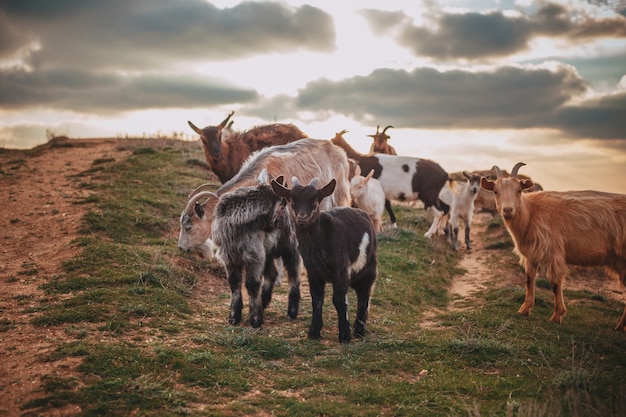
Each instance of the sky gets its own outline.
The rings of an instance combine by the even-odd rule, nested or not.
[[[78,137],[120,137],[160,133],[198,140],[187,124],[188,119],[199,126],[216,125],[234,110],[234,129],[241,130],[272,122],[294,123],[312,138],[329,139],[345,128],[345,139],[359,151],[367,153],[377,127],[391,126],[389,142],[398,154],[433,159],[449,172],[484,170],[496,165],[508,170],[519,160],[528,165],[519,170],[550,190],[592,189],[626,194],[626,1],[486,0],[234,1],[175,0],[0,0],[0,148],[28,149],[46,142],[51,134]]]

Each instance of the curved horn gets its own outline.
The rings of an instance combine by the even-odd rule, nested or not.
[[[526,164],[522,162],[518,162],[513,168],[511,172],[511,177],[513,177],[517,178],[518,176],[518,172],[519,168],[525,165],[527,165]]]
[[[504,176],[502,172],[498,166],[495,165],[492,167],[492,171],[495,171],[496,175],[496,178],[503,178]]]
[[[346,133],[349,132],[345,129],[341,130],[341,131],[336,133],[336,136],[342,136]]]
[[[184,210],[185,213],[190,213],[192,209],[199,200],[204,197],[216,197],[214,198],[218,199],[220,198],[214,193],[212,192],[204,191],[193,196],[187,203]]]
[[[220,130],[224,128],[228,122],[230,118],[234,113],[234,109],[233,111],[231,111],[227,117],[217,126]]]
[[[214,187],[214,184],[210,183],[204,183],[194,189],[188,194],[187,198],[188,200],[200,191],[207,188],[212,187]]]
[[[395,128],[391,125],[387,125],[389,126],[386,126],[382,132],[384,134],[386,134],[386,130],[389,128]]]
[[[190,121],[188,121],[189,126],[197,133],[201,135],[202,133],[202,129],[201,129],[196,126]]]

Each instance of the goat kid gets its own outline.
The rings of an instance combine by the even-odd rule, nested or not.
[[[563,284],[568,271],[568,265],[591,266],[605,266],[608,272],[618,278],[622,285],[626,285],[626,195],[594,191],[570,191],[566,192],[544,191],[525,193],[521,192],[534,186],[532,180],[518,178],[518,169],[525,164],[520,162],[511,170],[511,176],[507,178],[497,166],[492,167],[497,177],[495,181],[483,177],[481,187],[494,192],[498,211],[504,220],[505,225],[515,244],[515,251],[518,255],[527,277],[525,299],[517,313],[528,316],[535,300],[535,279],[540,268],[545,268],[546,275],[550,281],[554,295],[554,312],[550,318],[551,322],[560,323],[566,311],[563,296]],[[626,306],[623,314],[615,330],[626,330]]]
[[[480,185],[482,176],[475,173],[470,173],[464,170],[462,175],[466,178],[466,182],[454,182],[452,187],[447,185],[442,188],[439,198],[449,206],[449,213],[441,215],[440,224],[445,224],[445,230],[454,250],[458,250],[459,246],[459,220],[463,220],[465,233],[465,245],[468,250],[472,249],[470,234],[471,224],[474,212],[474,202],[482,185]]]
[[[259,185],[239,188],[222,196],[216,206],[212,226],[212,237],[218,248],[217,256],[224,263],[231,292],[229,323],[235,325],[241,321],[243,304],[241,291],[243,275],[245,270],[245,285],[249,297],[250,325],[254,328],[260,328],[264,320],[264,309],[269,305],[278,273],[275,261],[281,260],[287,272],[289,286],[287,315],[293,319],[297,318],[300,298],[300,278],[299,271],[300,259],[295,231],[284,200],[276,196],[269,185],[267,169],[259,175]],[[282,176],[275,180],[282,184]]]
[[[228,123],[234,112],[233,110],[218,126],[208,126],[201,129],[188,120],[189,127],[199,134],[208,166],[218,177],[221,183],[224,183],[236,175],[244,162],[252,152],[270,146],[284,144],[308,137],[308,136],[293,124],[271,124],[258,126],[246,131],[240,132],[232,130],[232,121]]]
[[[373,224],[375,232],[378,233],[382,231],[382,217],[385,207],[385,195],[379,180],[372,178],[375,170],[371,170],[365,177],[361,175],[360,167],[356,164],[354,175],[351,179],[351,195],[353,204],[367,213]]]
[[[306,186],[301,185],[295,176],[291,190],[273,180],[271,186],[276,195],[289,201],[290,213],[295,224],[300,253],[307,273],[312,301],[312,319],[308,337],[312,339],[319,339],[322,326],[322,309],[326,282],[331,283],[333,288],[332,300],[338,315],[339,343],[348,343],[351,339],[351,331],[348,316],[347,294],[349,286],[355,290],[357,297],[357,312],[354,324],[354,337],[360,337],[365,335],[370,299],[377,274],[376,239],[372,224],[367,214],[360,209],[348,207],[338,207],[324,212],[320,212],[320,202],[334,192],[336,181],[333,179],[321,188],[317,190],[318,179],[314,179]]]

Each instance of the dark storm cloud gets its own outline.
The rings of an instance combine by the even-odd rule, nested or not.
[[[547,3],[535,13],[530,15],[509,16],[499,11],[484,13],[469,12],[454,14],[437,11],[432,12],[433,25],[423,26],[415,26],[402,12],[391,12],[368,9],[360,11],[376,34],[391,33],[399,44],[409,49],[417,56],[426,56],[438,59],[464,59],[477,60],[495,57],[502,57],[529,49],[531,41],[538,37],[557,37],[571,41],[592,40],[598,38],[626,38],[626,18],[619,16],[611,18],[595,18],[578,11],[570,10],[560,5]]]
[[[502,67],[493,72],[471,72],[459,70],[442,72],[431,68],[420,68],[410,72],[402,70],[380,69],[368,75],[335,82],[321,80],[309,83],[298,95],[298,108],[315,111],[331,108],[360,120],[371,114],[402,126],[417,128],[450,128],[454,127],[489,128],[532,127],[543,122],[546,114],[585,91],[586,84],[567,67],[561,67],[556,73],[545,69],[530,70],[514,67]]]
[[[557,110],[554,115],[554,125],[570,135],[585,138],[612,139],[626,139],[626,92],[611,95],[600,98],[588,100],[577,106],[565,106]]]
[[[601,100],[584,102],[575,106],[567,104],[587,91],[587,84],[578,75],[572,67],[563,65],[554,70],[535,68],[502,67],[492,72],[472,72],[460,70],[441,72],[431,68],[420,68],[410,72],[402,70],[380,69],[368,75],[337,81],[323,79],[312,82],[299,92],[294,107],[304,111],[316,112],[325,116],[329,110],[363,122],[371,118],[404,128],[435,129],[463,129],[555,128],[576,136],[600,138],[626,138],[626,126],[621,115],[626,114],[625,95],[610,96]],[[283,97],[275,107],[285,110],[289,108]],[[265,108],[272,108],[272,103]]]
[[[118,0],[104,1],[54,0],[13,0],[0,3],[0,22],[11,22],[10,26],[2,25],[0,32],[7,41],[0,41],[0,58],[10,57],[17,49],[27,47],[29,43],[37,43],[40,48],[32,52],[31,63],[34,67],[45,66],[77,66],[82,68],[117,69],[127,70],[174,66],[180,61],[227,60],[267,53],[307,50],[326,52],[334,50],[335,35],[333,18],[319,9],[306,5],[293,10],[279,3],[261,2],[243,2],[231,8],[220,9],[202,0]]]
[[[185,108],[251,101],[257,100],[257,91],[221,84],[217,81],[201,77],[173,75],[145,75],[137,76],[108,73],[100,74],[77,69],[73,70],[52,70],[29,72],[18,70],[0,72],[0,108],[10,108],[15,109],[37,107],[46,107],[83,112],[101,112],[110,113],[141,108]]]

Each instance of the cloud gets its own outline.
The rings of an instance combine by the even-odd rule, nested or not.
[[[98,1],[56,0],[52,2],[41,0],[11,0],[0,4],[0,21],[11,21],[11,25],[0,30],[7,41],[0,42],[0,59],[12,57],[18,49],[31,48],[30,65],[36,68],[41,66],[90,68],[102,70],[119,70],[168,68],[179,65],[181,61],[231,60],[254,55],[279,52],[283,53],[304,50],[329,53],[335,49],[335,31],[332,17],[320,9],[306,5],[295,9],[273,2],[244,2],[230,8],[219,9],[210,3],[200,0],[122,0]]]
[[[506,14],[500,11],[485,13],[470,12],[460,13],[449,13],[437,11],[430,17],[430,21],[421,26],[413,25],[410,19],[402,13],[368,9],[360,11],[375,34],[390,34],[402,46],[406,47],[416,56],[427,56],[438,60],[455,59],[479,60],[511,55],[531,48],[531,41],[539,37],[554,37],[576,42],[604,38],[626,38],[626,18],[617,14],[612,17],[594,17],[582,10],[573,10],[557,4],[546,3],[535,14]]]
[[[33,71],[29,72],[18,69],[0,71],[0,109],[16,109],[34,107],[47,107],[80,112],[107,113],[114,113],[137,109],[162,108],[186,108],[255,101],[258,97],[258,92],[206,77],[175,74],[152,74],[130,75],[90,72],[79,69],[57,69]]]
[[[588,86],[577,74],[573,68],[559,64],[555,70],[534,66],[522,67],[511,66],[499,68],[493,71],[473,72],[462,70],[441,71],[431,68],[418,68],[412,71],[388,69],[379,69],[366,76],[359,76],[334,82],[326,79],[311,82],[300,91],[295,101],[298,108],[303,111],[324,111],[328,108],[359,120],[367,120],[370,115],[404,127],[445,129],[454,128],[527,128],[545,125],[549,114],[585,92]]]
[[[563,106],[555,111],[553,125],[572,136],[587,138],[610,139],[626,139],[626,96],[626,92],[622,92],[588,100],[577,106]]]

